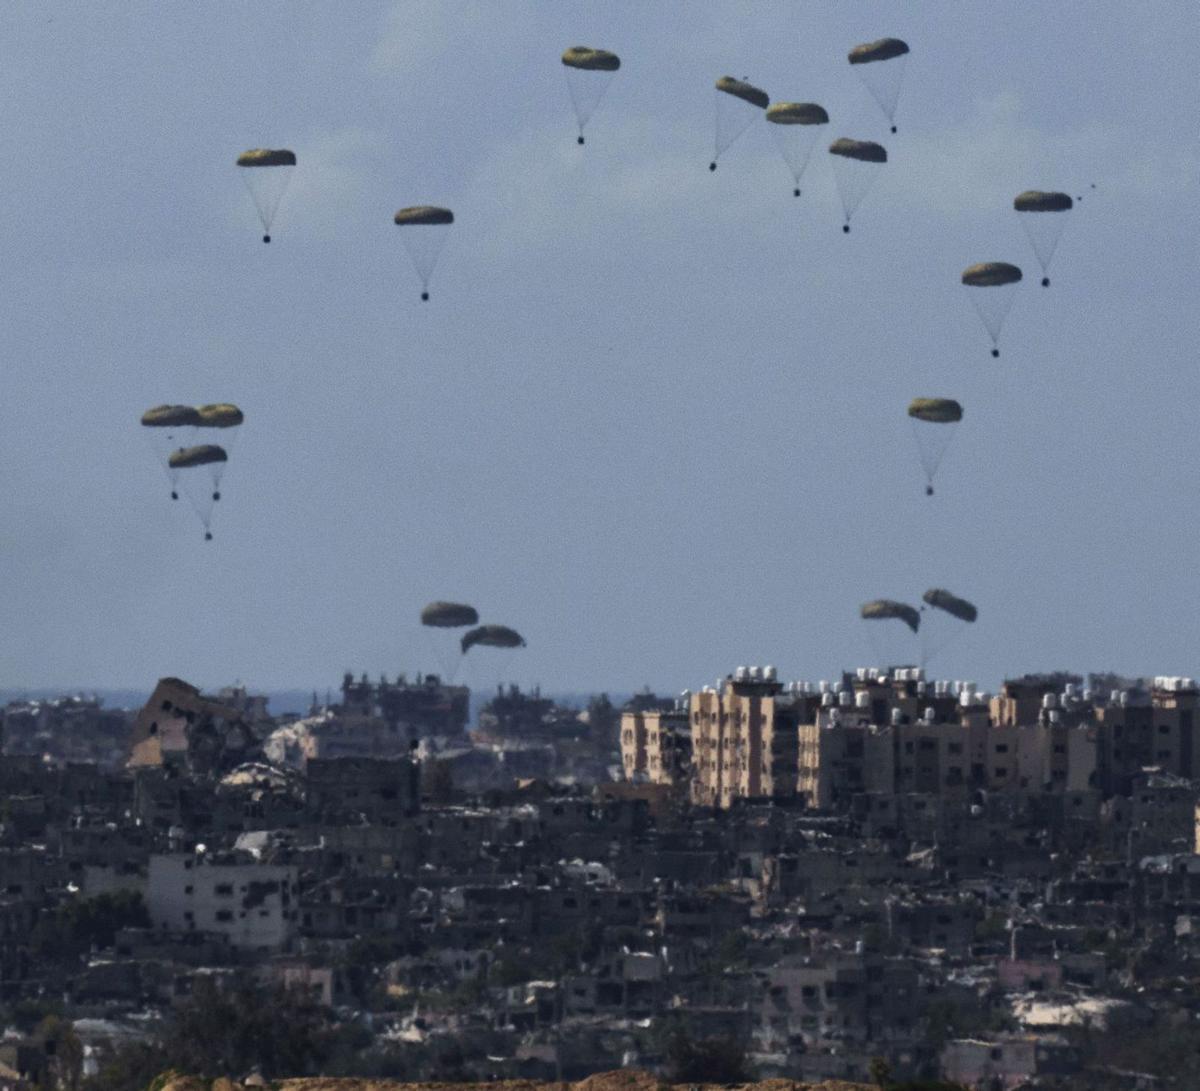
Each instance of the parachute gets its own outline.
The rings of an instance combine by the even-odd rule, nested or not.
[[[833,158],[835,179],[845,216],[843,231],[849,233],[852,216],[865,197],[877,175],[879,166],[887,163],[887,151],[880,145],[870,141],[861,141],[843,137],[836,140],[830,145],[829,151]]]
[[[444,679],[452,682],[463,659],[455,652],[458,641],[452,634],[444,631],[478,625],[479,615],[475,608],[467,604],[439,600],[428,603],[421,611],[420,620],[425,629],[431,653],[437,659]],[[435,634],[432,630],[442,631]]]
[[[769,105],[769,97],[764,91],[748,83],[729,76],[724,76],[716,80],[715,153],[709,169],[715,172],[719,157]]]
[[[988,262],[971,265],[962,273],[961,283],[973,289],[970,297],[993,342],[992,357],[999,357],[998,340],[1002,326],[1011,307],[1017,284],[1022,280],[1023,275],[1020,267],[1004,262]]]
[[[198,407],[197,438],[203,442],[214,444],[219,440],[221,449],[228,455],[232,453],[244,419],[244,415],[238,406],[228,403],[215,403]],[[214,491],[213,500],[217,502],[220,498],[220,481],[224,471],[224,464],[214,464],[212,474]]]
[[[155,428],[176,428],[186,426],[194,426],[199,423],[199,413],[194,407],[181,405],[161,405],[147,410],[142,416],[141,421],[143,426]]]
[[[196,411],[199,426],[213,428],[228,428],[241,425],[245,419],[241,410],[235,405],[228,403],[216,403],[199,407]]]
[[[782,156],[792,174],[795,183],[794,196],[799,197],[801,193],[800,180],[809,162],[819,127],[829,123],[828,113],[816,103],[773,103],[767,108],[766,119],[770,123]]]
[[[606,91],[620,65],[620,59],[615,53],[583,46],[572,46],[564,52],[561,59],[566,71],[567,83],[578,126],[578,142],[581,146],[585,143],[584,128]]]
[[[253,200],[264,231],[263,243],[271,242],[271,227],[297,161],[295,153],[287,149],[260,149],[247,150],[237,157],[236,164],[239,168],[244,168],[241,173]]]
[[[395,224],[404,229],[402,239],[422,283],[422,300],[427,301],[429,297],[428,287],[430,279],[446,240],[450,225],[454,224],[454,215],[450,209],[433,206],[414,206],[398,210],[393,218]]]
[[[904,41],[894,38],[884,38],[879,40],[858,45],[849,51],[848,59],[888,119],[893,134],[898,130],[893,122],[902,83],[909,47]]]
[[[963,413],[960,403],[951,399],[937,398],[915,398],[910,402],[907,412],[911,419],[923,469],[927,478],[926,495],[933,495],[933,479]]]
[[[224,448],[213,443],[178,449],[171,455],[168,461],[169,468],[180,473],[179,482],[205,528],[205,540],[213,539],[210,528],[214,501],[219,499],[219,481],[228,457]]]
[[[511,648],[524,647],[526,642],[523,637],[513,629],[503,625],[487,624],[470,630],[461,638],[461,648],[463,655],[472,647],[476,645],[499,648]]]
[[[942,610],[967,623],[974,623],[978,615],[977,608],[971,603],[959,597],[944,589],[934,588],[926,591],[923,596],[923,600],[927,605]]]
[[[1031,215],[1021,215],[1020,220],[1043,271],[1042,286],[1049,287],[1048,269],[1067,219],[1062,214],[1073,209],[1073,200],[1067,193],[1030,190],[1019,194],[1014,200],[1014,211]]]
[[[894,619],[903,621],[913,633],[917,633],[920,626],[920,615],[917,609],[907,604],[892,600],[883,599],[867,602],[860,607],[860,615],[863,620],[889,620]]]
[[[183,469],[221,464],[227,462],[227,454],[224,449],[216,445],[200,445],[178,450],[170,456],[169,463],[172,468]]]
[[[927,624],[922,630],[922,665],[961,635],[966,624],[973,624],[979,615],[975,605],[942,588],[931,588],[924,593],[923,602],[938,613],[927,619]]]
[[[463,627],[477,625],[479,620],[478,612],[470,605],[443,601],[435,601],[428,604],[422,609],[420,617],[422,625],[441,628]]]
[[[862,621],[870,623],[865,627],[878,665],[893,667],[915,664],[917,657],[917,648],[913,636],[919,632],[921,621],[920,614],[913,606],[892,600],[880,599],[862,604],[859,611]],[[896,621],[903,622],[902,626],[894,625]],[[894,624],[879,625],[880,621]]]
[[[146,434],[154,451],[156,461],[165,469],[171,489],[172,499],[178,499],[178,487],[179,469],[172,467],[169,462],[170,454],[185,445],[183,429],[197,427],[201,421],[198,411],[193,407],[181,405],[160,405],[147,410],[141,417],[141,425],[149,430]]]

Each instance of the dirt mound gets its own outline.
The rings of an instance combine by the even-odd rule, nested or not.
[[[272,1091],[874,1091],[868,1085],[830,1080],[819,1084],[806,1084],[784,1079],[774,1079],[733,1086],[714,1084],[671,1084],[650,1073],[638,1070],[617,1070],[595,1074],[575,1083],[540,1082],[528,1080],[510,1080],[487,1083],[461,1084],[441,1082],[418,1083],[352,1078],[315,1077],[280,1080],[271,1084]],[[242,1084],[223,1078],[209,1082],[201,1079],[171,1074],[170,1078],[155,1082],[150,1091],[247,1091]]]

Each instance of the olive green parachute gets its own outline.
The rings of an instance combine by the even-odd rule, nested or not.
[[[237,157],[236,165],[240,167],[272,167],[295,166],[297,162],[296,153],[287,149],[260,149],[246,150]]]
[[[1073,208],[1073,200],[1068,194],[1060,192],[1047,192],[1031,190],[1019,194],[1014,200],[1014,209],[1021,213],[1034,213],[1038,215],[1021,215],[1020,221],[1033,248],[1043,272],[1042,287],[1049,287],[1048,270],[1068,217],[1061,215]],[[1041,215],[1044,213],[1057,213],[1057,215]]]
[[[923,601],[930,606],[944,611],[965,622],[972,623],[976,621],[978,614],[977,608],[971,603],[959,597],[944,589],[933,588],[926,591],[923,596]]]
[[[850,221],[878,175],[878,166],[887,163],[887,152],[882,146],[874,142],[857,140],[843,137],[834,141],[829,147],[835,179],[844,214],[843,231],[849,233]]]
[[[271,242],[271,229],[297,161],[295,153],[287,149],[251,149],[239,155],[236,161],[239,168],[251,168],[239,172],[253,200],[263,231],[263,243]],[[269,170],[260,170],[256,168],[276,168]]]
[[[216,428],[227,428],[239,426],[244,422],[244,416],[241,410],[235,405],[228,403],[216,403],[199,407],[197,411],[199,419],[198,424],[203,427]]]
[[[934,478],[963,414],[962,405],[953,399],[939,398],[914,398],[906,409],[911,421],[921,463],[927,479],[926,495],[934,495]]]
[[[883,164],[887,162],[887,151],[876,142],[856,140],[842,137],[835,140],[829,149],[830,154],[845,158],[866,162]]]
[[[892,133],[896,133],[895,116],[909,48],[905,42],[895,38],[884,38],[879,40],[858,45],[849,51],[848,60],[889,121]]]
[[[781,154],[793,177],[794,183],[793,195],[797,197],[801,195],[800,182],[810,160],[818,132],[818,126],[827,124],[829,120],[827,112],[817,103],[783,102],[773,104],[767,109],[766,118],[771,124],[771,130]]]
[[[915,634],[919,631],[920,623],[920,614],[915,608],[907,604],[892,600],[880,599],[863,604],[860,608],[860,616],[865,620],[887,620],[894,619],[903,621]]]
[[[766,92],[748,83],[729,76],[723,76],[717,80],[715,84],[716,90],[739,99],[762,110],[766,110],[769,104],[769,97]]]
[[[572,46],[562,54],[562,63],[565,67],[566,80],[578,128],[577,142],[582,146],[585,142],[584,131],[592,115],[598,107],[608,87],[621,64],[619,57],[610,51],[582,46]]]
[[[1023,274],[1019,267],[1005,262],[989,262],[971,265],[961,275],[961,283],[972,288],[985,288],[989,291],[973,291],[968,294],[993,343],[992,357],[1000,356],[998,342],[1001,330],[1012,303],[1017,285],[1022,279]]]
[[[767,110],[766,119],[770,122],[782,125],[823,125],[829,122],[828,114],[820,105],[813,103],[784,102],[770,105]]]
[[[934,398],[914,398],[909,404],[907,412],[910,417],[931,423],[956,423],[962,419],[963,411],[960,403],[952,399]]]
[[[141,417],[141,424],[146,427],[159,428],[167,428],[200,425],[200,415],[194,407],[180,405],[160,405],[147,410]]]
[[[399,226],[416,225],[448,225],[454,223],[454,215],[450,209],[433,206],[414,206],[398,210],[394,216],[394,223]]]
[[[477,625],[479,620],[478,612],[471,605],[442,601],[435,601],[426,605],[421,611],[420,618],[422,625],[441,628],[463,627]]]
[[[961,280],[964,285],[975,287],[997,287],[1020,282],[1023,274],[1020,268],[1012,264],[1004,262],[986,262],[972,265],[962,272]]]
[[[472,647],[476,645],[500,648],[516,648],[525,646],[525,641],[521,635],[514,630],[506,626],[489,624],[472,629],[461,638],[461,648],[464,655]]]
[[[413,206],[400,209],[392,219],[396,225],[406,229],[399,234],[421,281],[422,288],[421,299],[428,301],[430,280],[454,220],[454,214],[450,209],[436,206]]]
[[[564,51],[561,58],[564,66],[587,71],[593,71],[616,72],[620,67],[620,59],[616,54],[602,49],[597,49],[581,46],[573,46]]]
[[[716,171],[719,158],[755,120],[760,118],[769,105],[769,97],[764,91],[750,84],[729,76],[723,76],[715,82],[715,108],[714,155],[709,167],[710,171]]]
[[[169,466],[174,469],[179,469],[203,466],[227,462],[227,452],[219,445],[201,445],[181,449],[174,452],[170,455],[168,462]]]
[[[1068,194],[1060,192],[1047,192],[1031,190],[1019,194],[1014,200],[1014,210],[1021,212],[1061,212],[1070,210],[1074,207],[1072,199]]]
[[[905,55],[910,52],[909,47],[904,41],[896,38],[884,38],[874,41],[857,45],[849,51],[848,60],[850,64],[856,65],[888,60]]]

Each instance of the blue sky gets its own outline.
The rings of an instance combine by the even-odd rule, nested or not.
[[[0,450],[1,683],[10,686],[142,685],[167,672],[207,685],[326,686],[346,669],[393,672],[435,666],[416,614],[429,598],[462,599],[527,635],[517,653],[484,652],[467,675],[481,685],[503,677],[557,689],[697,686],[740,663],[776,663],[786,676],[819,677],[872,658],[857,604],[943,585],[978,603],[980,622],[932,665],[942,674],[991,682],[1009,672],[1060,667],[1196,674],[1197,229],[1200,23],[1191,4],[797,3],[284,3],[39,3],[0,9],[0,95],[4,108]],[[831,114],[829,133],[885,142],[891,158],[844,237],[827,155],[816,153],[799,201],[765,124],[752,126],[710,173],[715,77],[747,76],[777,100],[818,100]],[[247,415],[208,544],[185,504],[172,504],[136,421],[150,404],[234,400]],[[251,145],[293,147],[300,160],[267,248],[232,159]],[[844,58],[851,44],[888,34],[912,45],[894,136]],[[1026,267],[997,360],[957,277],[967,263],[1008,259]],[[580,148],[558,54],[576,42],[616,50],[624,61]],[[1010,200],[1026,187],[1079,193],[1046,291]],[[417,202],[451,205],[457,217],[425,305],[390,214]],[[915,395],[955,396],[967,412],[928,500],[904,407]]]

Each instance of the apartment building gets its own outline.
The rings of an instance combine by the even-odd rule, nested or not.
[[[1088,793],[1128,795],[1138,778],[1150,771],[1190,778],[1200,772],[1193,731],[1200,694],[1194,679],[1162,676],[1145,688],[1134,686],[1101,694],[1050,674],[1006,681],[995,696],[980,692],[972,682],[927,681],[921,669],[857,669],[834,681],[781,683],[773,667],[740,667],[715,685],[686,696],[691,749],[690,792],[694,804],[727,809],[738,800],[799,800],[818,809],[840,808],[859,793],[933,795],[969,802],[982,793]],[[627,780],[664,778],[664,739],[679,738],[679,712],[657,719],[645,713],[629,714],[622,721],[622,758]]]

